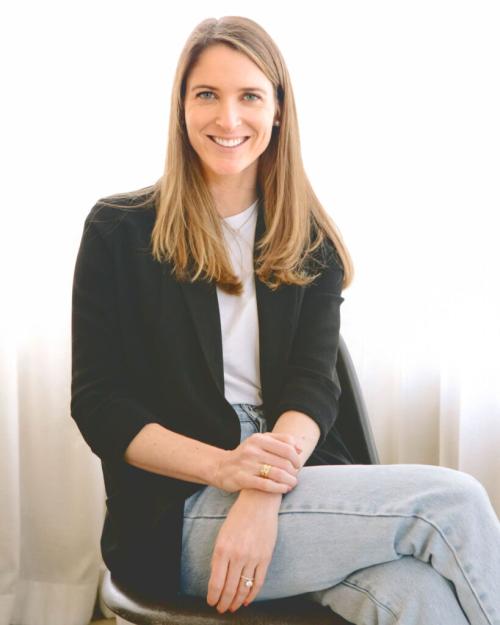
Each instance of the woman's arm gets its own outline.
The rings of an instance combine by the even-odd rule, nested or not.
[[[301,447],[302,451],[300,454],[301,468],[305,463],[314,450],[318,442],[320,435],[320,429],[318,425],[312,418],[305,414],[294,410],[285,412],[278,418],[272,431],[276,433],[292,434]]]
[[[269,492],[287,492],[288,487],[296,485],[295,470],[301,464],[291,436],[267,433],[245,443],[232,450],[225,450],[182,435],[163,426],[156,415],[131,393],[127,372],[124,367],[123,347],[116,298],[116,267],[126,271],[113,256],[112,235],[116,235],[123,216],[112,210],[100,211],[96,220],[96,206],[86,221],[74,272],[72,322],[72,378],[71,413],[91,450],[104,461],[115,462],[124,460],[132,465],[151,472],[183,480],[213,485],[231,492],[246,487],[259,488]],[[283,472],[274,472],[272,480],[259,477],[255,470],[268,456],[274,466],[281,466]]]
[[[97,203],[86,219],[74,270],[72,298],[72,355],[71,414],[84,438],[94,453],[104,461],[115,462],[123,460],[125,450],[134,437],[149,423],[158,422],[158,417],[131,393],[124,365],[123,343],[120,329],[116,298],[116,280],[112,241],[113,235],[121,226],[121,219],[118,210],[106,208]]]
[[[126,449],[124,456],[125,461],[134,466],[151,472],[178,479],[202,484],[215,485],[217,471],[223,456],[226,452],[222,449],[185,436],[172,431],[157,423],[150,423],[145,426],[131,442]]]
[[[285,381],[277,408],[279,416],[291,411],[305,414],[318,425],[320,434],[316,444],[322,444],[337,418],[339,398],[341,391],[335,371],[338,351],[340,328],[340,308],[343,301],[342,292],[344,271],[331,242],[326,240],[317,256],[325,267],[313,272],[320,274],[305,290],[291,352],[285,373]]]
[[[240,491],[244,488],[260,489],[266,494],[271,493],[280,495],[296,485],[296,475],[301,465],[297,449],[294,449],[289,434],[276,432],[256,435],[245,440],[234,450],[225,450],[185,436],[172,431],[157,423],[150,423],[144,427],[128,446],[125,452],[125,460],[132,465],[151,472],[187,481],[211,485],[229,492]],[[273,479],[260,478],[257,473],[259,458],[269,457],[274,467],[286,467],[280,474],[273,472]]]

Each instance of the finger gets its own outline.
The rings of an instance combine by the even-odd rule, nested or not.
[[[289,445],[295,449],[299,453],[303,452],[303,447],[302,442],[298,440],[295,436],[288,434],[283,433],[267,432],[268,431],[261,433],[263,434],[285,443]]]
[[[229,560],[226,558],[218,557],[214,554],[211,565],[211,573],[208,585],[207,602],[210,606],[215,606],[218,602],[222,593],[225,584],[228,568]]]
[[[295,468],[291,462],[280,457],[269,453],[267,451],[263,451],[258,460],[260,469],[262,464],[269,464],[273,468],[285,473],[289,476],[295,478],[298,473],[298,469]],[[295,484],[295,480],[289,480],[289,484]],[[276,481],[282,481],[281,479]]]
[[[241,580],[241,572],[243,568],[241,561],[230,560],[227,577],[216,609],[221,613],[225,612],[230,606],[233,601],[238,590],[238,587]]]
[[[301,468],[301,459],[294,446],[284,441],[274,439],[272,434],[266,433],[262,433],[261,448],[266,451],[290,461],[294,468],[299,469]]]
[[[256,597],[260,591],[264,583],[269,565],[270,561],[261,560],[258,564],[255,570],[254,577],[254,584],[249,593],[247,597],[243,602],[243,604],[246,608]]]
[[[240,462],[240,468],[245,471],[249,471],[253,474],[256,470],[261,468],[263,464],[268,464],[272,467],[285,472],[292,477],[296,477],[299,471],[290,460],[270,451],[264,446],[262,441],[258,442],[256,444],[248,446]],[[294,484],[294,480],[289,480],[289,484]]]
[[[293,434],[278,432],[270,431],[263,432],[263,435],[264,434],[292,445],[296,445],[298,442]]]
[[[255,453],[255,449],[271,454],[274,458],[278,458],[283,462],[290,465],[295,470],[300,469],[302,465],[300,454],[302,449],[297,450],[295,446],[286,441],[274,439],[276,435],[265,433],[255,433],[247,438],[241,445],[247,445],[247,449]],[[287,435],[279,435],[282,436],[289,436]]]
[[[291,485],[284,483],[280,483],[268,478],[264,478],[256,476],[249,476],[245,481],[243,488],[249,489],[253,489],[269,493],[274,493],[285,494],[289,492],[293,487]]]
[[[276,466],[272,466],[272,458],[271,462],[266,464],[269,464],[270,468],[264,477],[260,472],[265,464],[259,462],[258,466],[254,470],[253,474],[260,478],[266,479],[275,482],[279,484],[283,484],[289,487],[294,487],[298,484],[298,480],[296,476],[298,472],[295,472],[295,469],[293,475],[287,471]]]
[[[245,585],[245,580],[241,576],[254,580],[255,576],[255,566],[245,565],[245,570],[241,573],[240,577],[240,581],[237,592],[233,601],[229,608],[230,611],[233,612],[240,608],[243,603],[247,598],[251,589],[252,588]]]

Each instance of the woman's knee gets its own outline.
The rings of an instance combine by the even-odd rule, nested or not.
[[[440,500],[442,504],[446,503],[480,509],[489,504],[489,499],[485,489],[479,481],[471,475],[467,473],[449,468],[443,467],[430,467],[430,477],[428,485],[429,492]]]

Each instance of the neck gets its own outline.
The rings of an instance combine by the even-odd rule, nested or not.
[[[229,217],[241,213],[254,203],[257,199],[257,194],[255,191],[244,194],[240,192],[238,193],[220,196],[213,194],[214,199],[218,213],[223,218]]]
[[[218,212],[220,216],[224,218],[238,214],[246,209],[257,200],[258,195],[257,191],[256,176],[251,176],[251,180],[248,175],[244,177],[238,176],[226,176],[215,179],[212,176],[207,182]]]

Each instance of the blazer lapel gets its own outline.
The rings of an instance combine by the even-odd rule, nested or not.
[[[224,395],[224,384],[222,338],[217,294],[215,284],[199,281],[189,283],[183,281],[180,285],[191,315],[203,353],[215,383],[220,392]]]
[[[255,276],[255,282],[259,330],[260,371],[263,396],[273,375],[274,366],[280,362],[279,356],[288,343],[293,323],[296,294],[296,286],[282,285],[274,292]],[[217,388],[224,396],[224,376],[221,326],[216,286],[203,281],[198,281],[193,283],[183,282],[180,285],[191,315],[203,353]],[[264,210],[259,203],[254,246],[254,259],[258,253],[255,245],[265,232]]]
[[[261,383],[264,405],[268,397],[268,392],[273,386],[272,381],[276,379],[283,365],[283,354],[287,354],[294,327],[295,311],[297,303],[297,287],[293,285],[281,285],[278,289],[273,291],[255,275],[255,283],[259,330],[259,346]],[[265,233],[264,209],[259,204],[259,211],[257,220],[255,241],[257,242]],[[254,259],[258,253],[254,245]]]

